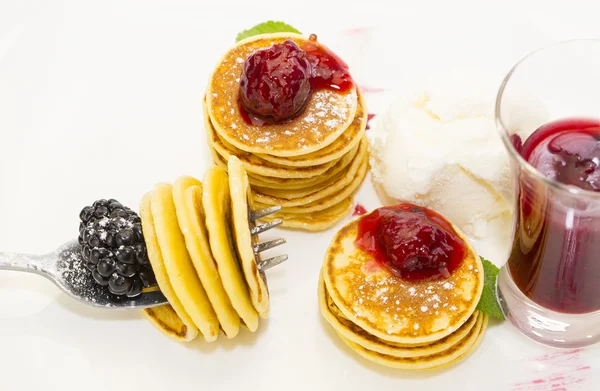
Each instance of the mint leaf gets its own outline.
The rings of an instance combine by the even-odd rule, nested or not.
[[[481,259],[484,269],[484,285],[482,295],[477,307],[478,310],[487,314],[492,317],[500,320],[504,320],[504,317],[500,307],[496,293],[496,283],[499,270],[496,266],[485,258],[481,257]]]
[[[249,29],[243,31],[238,34],[236,38],[236,43],[242,40],[256,35],[272,33],[283,32],[289,32],[296,33],[300,34],[300,31],[289,25],[283,22],[279,21],[268,21],[257,25]]]

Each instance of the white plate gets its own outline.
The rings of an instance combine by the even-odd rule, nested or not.
[[[135,208],[142,194],[159,181],[171,181],[183,173],[201,177],[209,163],[202,123],[201,101],[207,78],[220,55],[233,43],[237,31],[267,19],[284,19],[306,32],[314,32],[349,62],[356,81],[374,91],[401,87],[403,82],[440,68],[459,66],[482,67],[500,75],[529,50],[556,40],[600,35],[596,11],[571,1],[565,10],[516,1],[504,1],[494,8],[476,2],[451,2],[435,5],[412,1],[394,8],[375,0],[365,1],[361,10],[346,2],[337,5],[321,1],[250,3],[171,1],[87,1],[5,1],[0,4],[0,244],[2,251],[44,252],[77,235],[77,216],[81,207],[101,197],[113,197]],[[529,391],[597,389],[600,376],[600,349],[558,351],[543,347],[523,338],[508,324],[492,324],[480,348],[464,363],[440,373],[417,373],[389,370],[372,364],[351,353],[322,321],[317,310],[316,283],[321,260],[334,230],[318,234],[283,231],[271,232],[267,237],[286,236],[290,261],[268,272],[272,301],[271,318],[254,334],[245,331],[233,341],[222,339],[210,345],[199,340],[187,345],[170,342],[136,312],[106,312],[85,307],[60,294],[50,283],[37,277],[0,272],[0,390],[157,390],[185,388],[272,390],[292,389],[397,390],[416,386],[420,390],[518,390]],[[379,205],[368,181],[356,199],[370,209]],[[386,94],[373,92],[366,96],[373,112],[381,109]],[[500,255],[485,254],[500,264]]]

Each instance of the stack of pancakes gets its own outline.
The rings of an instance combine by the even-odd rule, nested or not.
[[[365,135],[367,112],[363,99],[356,87],[344,92],[324,89],[314,91],[304,111],[289,122],[256,126],[244,120],[239,103],[239,82],[244,62],[249,55],[255,51],[291,39],[301,46],[307,39],[297,34],[280,33],[253,37],[240,42],[225,55],[211,77],[205,99],[205,121],[209,144],[215,163],[225,169],[229,156],[237,156],[247,170],[254,200],[258,208],[279,205],[283,209],[265,220],[281,218],[285,227],[305,229],[314,231],[328,228],[348,215],[352,208],[354,194],[358,189],[368,170],[367,141]]]
[[[143,231],[149,258],[159,286],[170,304],[143,310],[148,319],[164,333],[178,341],[190,341],[201,333],[207,342],[216,340],[221,329],[227,338],[236,337],[242,324],[253,332],[257,329],[260,317],[266,318],[269,310],[269,296],[264,274],[258,270],[254,254],[249,222],[247,177],[239,160],[233,157],[228,163],[229,176],[225,170],[215,166],[208,170],[203,183],[192,177],[182,177],[176,180],[174,185],[163,183],[156,185],[153,191],[143,197],[140,209]]]
[[[462,360],[478,347],[487,326],[488,316],[476,310],[484,285],[483,268],[480,259],[467,243],[469,251],[462,264],[447,279],[432,281],[409,282],[401,279],[392,274],[369,255],[354,246],[358,231],[358,219],[348,224],[338,232],[327,252],[319,280],[319,302],[322,315],[346,344],[354,351],[366,359],[392,368],[409,369],[430,369],[448,366]]]

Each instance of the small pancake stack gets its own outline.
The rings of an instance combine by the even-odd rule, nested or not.
[[[315,90],[303,111],[291,120],[281,123],[258,125],[248,122],[239,103],[239,82],[244,62],[253,52],[291,39],[300,46],[308,40],[302,36],[288,32],[256,36],[240,42],[223,57],[211,77],[205,99],[205,122],[209,145],[216,164],[226,169],[226,160],[231,156],[237,156],[247,170],[255,204],[260,208],[278,205],[282,206],[282,210],[264,220],[282,219],[284,227],[316,231],[329,228],[349,214],[353,205],[353,195],[358,189],[368,170],[367,141],[365,135],[367,112],[363,99],[355,85],[347,91],[337,91],[329,89]]]
[[[143,232],[150,262],[160,289],[170,304],[143,310],[146,317],[165,334],[178,341],[190,341],[201,333],[207,343],[216,340],[221,329],[227,338],[235,337],[243,324],[253,333],[257,329],[260,317],[267,318],[269,310],[269,296],[264,273],[259,269],[253,248],[257,241],[249,213],[247,176],[239,160],[233,156],[228,163],[229,176],[222,168],[214,166],[207,171],[203,183],[194,178],[185,176],[177,179],[174,184],[161,183],[143,197],[140,209]]]
[[[488,316],[476,310],[484,285],[483,268],[480,259],[469,244],[467,254],[461,265],[446,279],[431,281],[406,281],[395,276],[368,254],[355,246],[358,230],[358,219],[349,223],[338,232],[328,250],[320,276],[318,291],[320,309],[323,316],[343,341],[354,351],[366,359],[385,366],[401,369],[437,369],[454,364],[465,358],[478,347],[487,326]]]

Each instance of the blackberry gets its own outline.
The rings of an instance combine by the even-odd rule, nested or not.
[[[86,206],[80,213],[79,235],[78,240],[81,247],[81,254],[94,279],[99,285],[107,287],[110,292],[116,295],[124,295],[133,298],[141,294],[142,289],[156,284],[156,280],[149,261],[142,231],[141,220],[138,214],[113,199],[102,199],[94,202],[92,206]]]

